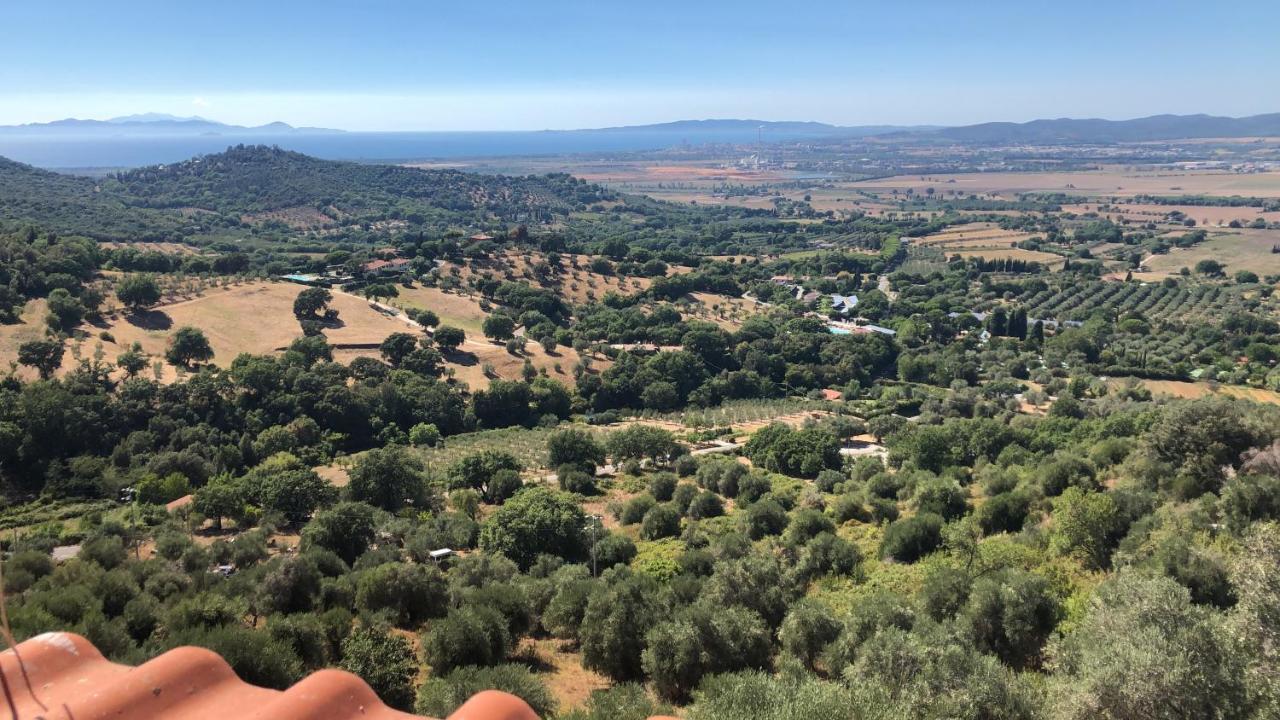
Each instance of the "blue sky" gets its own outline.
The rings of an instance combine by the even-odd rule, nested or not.
[[[530,129],[592,127],[711,117],[816,120],[840,124],[949,124],[1068,116],[1125,118],[1164,112],[1242,115],[1280,111],[1279,3],[1274,0],[1057,2],[990,0],[982,2],[830,2],[535,0],[512,2],[437,0],[276,0],[197,2],[182,0],[3,0],[0,11],[0,124],[156,111],[248,124],[273,121],[361,130]]]

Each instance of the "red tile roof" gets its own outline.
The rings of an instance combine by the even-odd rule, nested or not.
[[[363,681],[350,673],[329,669],[315,672],[284,692],[261,688],[242,682],[222,658],[210,650],[192,647],[176,648],[134,668],[109,662],[87,639],[70,633],[47,633],[20,643],[17,649],[0,653],[0,673],[5,681],[10,711],[19,720],[284,720],[409,720],[415,716],[387,708]],[[499,691],[479,692],[453,713],[448,720],[537,720],[536,714],[519,698]]]
[[[399,258],[390,260],[376,260],[365,263],[362,267],[363,271],[370,272],[377,271],[387,267],[396,268],[408,266],[412,261],[407,258]]]
[[[166,504],[166,510],[171,513],[190,505],[194,502],[194,494],[188,494],[174,500]]]

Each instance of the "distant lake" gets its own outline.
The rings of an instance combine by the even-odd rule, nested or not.
[[[160,137],[116,137],[0,136],[0,156],[40,167],[56,168],[131,167],[181,161],[197,155],[215,153],[237,144],[258,144],[273,145],[322,158],[349,160],[411,160],[550,155],[655,150],[687,144],[700,145],[719,143],[749,144],[757,141],[754,129],[685,131],[609,130],[514,132],[452,132],[297,134]],[[771,132],[766,135],[766,141],[803,139],[814,135]]]

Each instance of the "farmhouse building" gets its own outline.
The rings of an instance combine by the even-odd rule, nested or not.
[[[383,277],[402,274],[410,269],[411,264],[411,260],[406,258],[397,258],[388,260],[373,260],[361,266],[362,272],[366,275],[370,275]]]
[[[858,305],[858,298],[855,294],[846,296],[836,293],[829,295],[832,306],[832,310],[843,315],[848,315]]]

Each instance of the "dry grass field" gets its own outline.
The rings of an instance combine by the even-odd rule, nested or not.
[[[336,220],[313,207],[307,205],[244,215],[240,216],[243,223],[257,224],[275,221],[296,229],[317,229],[333,224]],[[331,209],[336,214],[336,209]]]
[[[1169,397],[1183,399],[1192,399],[1215,395],[1246,399],[1261,403],[1280,404],[1280,393],[1266,389],[1220,384],[1202,381],[1194,382],[1163,380],[1142,380],[1141,383],[1157,397]],[[1121,385],[1127,380],[1112,380],[1109,384],[1115,388]]]
[[[1163,169],[1159,171],[1135,171],[1123,166],[1114,166],[1095,171],[1075,172],[1011,172],[967,173],[921,176],[917,175],[899,176],[849,183],[849,187],[874,192],[902,191],[910,188],[922,193],[929,186],[940,192],[958,191],[962,193],[1008,195],[1024,192],[1046,191],[1088,195],[1131,196],[1141,194],[1169,195],[1174,194],[1237,195],[1265,197],[1280,197],[1280,172],[1252,173],[1248,174],[1220,171]]]
[[[948,256],[957,255],[964,257],[982,257],[988,259],[1001,259],[1005,258],[1038,262],[1051,267],[1061,266],[1063,258],[1051,253],[1017,248],[1016,244],[1031,237],[1029,233],[1001,229],[993,223],[971,223],[950,227],[940,232],[913,240],[912,244],[937,250]]]
[[[302,288],[292,283],[256,283],[210,290],[200,297],[157,307],[139,316],[117,313],[100,326],[83,325],[81,338],[68,342],[61,373],[77,365],[76,353],[90,359],[100,346],[104,361],[111,362],[137,341],[153,359],[161,359],[170,335],[180,327],[193,326],[202,329],[214,350],[213,364],[226,368],[240,353],[271,354],[284,348],[302,333],[292,313],[292,302]],[[479,328],[484,315],[476,300],[427,288],[404,290],[416,301],[410,304],[435,310],[446,324],[456,324],[468,332],[468,339],[462,350],[446,359],[454,377],[474,389],[488,386],[487,365],[497,378],[520,379],[526,356],[539,371],[570,386],[574,383],[573,370],[582,358],[571,348],[559,347],[550,355],[538,343],[528,342],[522,356],[510,355],[502,345],[485,340]],[[376,345],[393,332],[418,332],[405,318],[382,313],[361,297],[336,291],[331,306],[339,311],[340,327],[326,329],[325,335],[332,345]],[[0,365],[16,362],[18,345],[44,336],[44,301],[30,302],[20,324],[0,326]],[[378,348],[338,348],[334,350],[335,359],[344,363],[361,356],[379,357]],[[607,358],[597,356],[590,359],[592,370],[601,371],[611,365]],[[175,368],[165,366],[162,378],[166,381],[177,379]],[[23,367],[17,371],[23,378],[34,378],[34,370]],[[101,338],[105,331],[112,339]]]
[[[570,642],[552,638],[542,639],[524,638],[517,649],[516,656],[521,659],[527,659],[533,664],[543,669],[539,676],[553,696],[560,711],[565,712],[584,706],[593,691],[609,688],[612,683],[605,677],[583,667],[581,651],[574,650]]]
[[[240,353],[269,354],[285,347],[302,333],[292,312],[292,303],[302,288],[295,284],[258,282],[221,289],[211,289],[197,298],[158,307],[136,316],[121,313],[107,320],[105,327],[85,326],[91,337],[85,343],[85,355],[92,354],[95,342],[101,342],[107,359],[113,359],[137,341],[152,357],[161,358],[171,333],[182,326],[194,326],[204,331],[215,353],[213,364],[226,368]],[[380,343],[388,334],[408,330],[408,325],[401,319],[390,317],[374,309],[362,298],[336,292],[330,306],[338,310],[341,326],[327,329],[325,334],[331,344]],[[103,341],[97,338],[101,331],[109,333],[115,340]],[[372,349],[359,354],[378,356],[378,350]],[[166,368],[166,379],[172,379],[173,368]],[[64,369],[75,362],[68,354]]]
[[[521,379],[525,358],[529,360],[538,371],[546,371],[546,376],[570,387],[575,386],[574,369],[582,358],[573,348],[557,347],[550,355],[536,342],[528,341],[520,357],[507,352],[504,345],[491,342],[481,337],[468,339],[459,352],[448,357],[448,369],[456,379],[466,383],[471,389],[481,389],[488,386],[490,378],[485,375],[485,365],[490,366],[497,377],[509,380]],[[611,365],[611,361],[600,355],[594,355],[589,360],[592,373],[602,371]],[[335,359],[346,360],[342,353],[335,352]]]
[[[205,253],[200,249],[184,243],[162,242],[132,242],[102,241],[98,244],[103,248],[108,250],[123,249],[132,249],[142,252],[155,252],[163,254],[184,255],[199,255]]]
[[[465,282],[474,275],[488,275],[496,279],[522,282],[556,292],[570,304],[578,304],[600,299],[610,292],[625,295],[631,295],[647,289],[652,281],[648,278],[605,275],[588,270],[592,257],[585,255],[562,255],[560,271],[551,282],[541,282],[534,270],[534,266],[545,261],[541,253],[509,250],[481,264],[472,261],[464,264],[445,263],[439,270],[441,277],[455,276]],[[687,267],[671,267],[670,274],[689,272]]]
[[[682,305],[682,310],[696,318],[716,323],[726,330],[735,331],[748,318],[762,310],[754,301],[743,298],[736,298],[723,295],[701,292],[695,292],[686,296],[690,302]]]
[[[0,325],[0,371],[7,371],[10,365],[16,365],[19,346],[24,342],[43,339],[45,327],[44,319],[47,313],[47,306],[44,299],[28,301],[21,317],[21,322],[9,325]],[[35,370],[21,366],[16,371],[20,377],[27,379],[36,377]]]
[[[589,181],[612,185],[627,184],[706,182],[762,183],[783,181],[791,179],[789,172],[720,167],[714,163],[693,161],[689,162],[663,162],[639,161],[635,162],[615,162],[583,165],[574,168],[574,175]]]
[[[1268,222],[1280,222],[1280,212],[1275,211],[1265,212],[1259,207],[1230,207],[1183,205],[1128,204],[1112,205],[1106,210],[1102,210],[1098,203],[1090,204],[1063,205],[1064,212],[1085,213],[1094,212],[1103,217],[1117,221],[1125,220],[1142,223],[1154,222],[1159,223],[1164,222],[1170,213],[1178,211],[1195,220],[1201,226],[1225,226],[1235,219],[1246,225],[1259,217]]]
[[[434,311],[440,318],[441,324],[461,328],[471,337],[482,338],[482,324],[487,314],[482,310],[477,297],[453,292],[447,292],[438,288],[431,288],[420,286],[409,288],[397,285],[398,297],[392,299],[389,304],[400,309],[428,309]]]
[[[1168,254],[1151,256],[1143,261],[1150,272],[1135,273],[1135,278],[1146,281],[1157,280],[1179,272],[1182,267],[1193,268],[1200,260],[1211,259],[1221,262],[1227,269],[1228,275],[1240,270],[1250,270],[1261,276],[1280,273],[1280,254],[1271,253],[1273,246],[1280,245],[1280,231],[1268,230],[1234,229],[1211,231],[1208,239],[1191,248],[1171,250]]]

